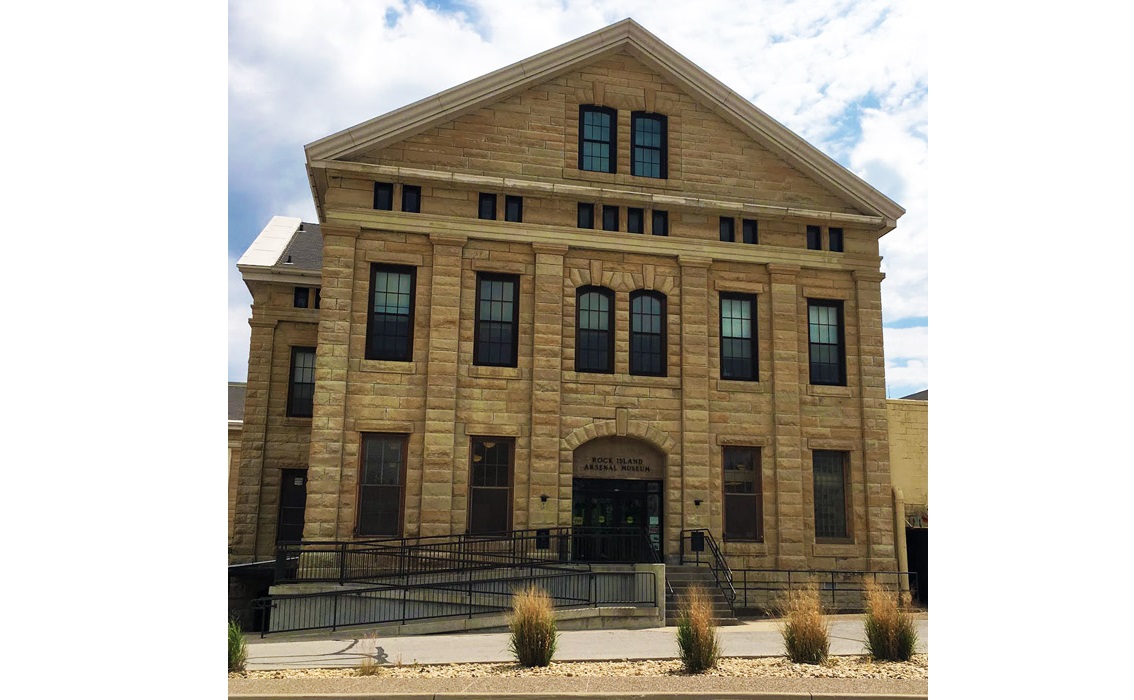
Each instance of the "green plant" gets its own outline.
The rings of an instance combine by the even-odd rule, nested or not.
[[[781,607],[784,617],[782,632],[786,654],[793,663],[819,664],[826,660],[829,654],[830,639],[828,623],[823,613],[818,591],[814,587],[790,591],[785,602]]]
[[[544,667],[549,665],[556,648],[557,642],[556,622],[550,596],[542,589],[533,585],[525,589],[515,592],[513,596],[513,612],[509,623],[510,637],[509,650],[521,665],[527,667],[539,666]]]
[[[228,666],[229,672],[244,672],[247,658],[247,650],[242,628],[238,620],[234,618],[230,618],[228,625]]]
[[[868,608],[864,623],[867,651],[875,660],[908,661],[914,652],[918,639],[913,620],[906,610],[900,605],[897,594],[885,589],[874,581],[866,581],[865,588]]]
[[[704,589],[699,586],[691,586],[679,598],[677,640],[681,660],[687,673],[700,673],[715,666],[720,655],[720,645],[714,620],[713,607]]]

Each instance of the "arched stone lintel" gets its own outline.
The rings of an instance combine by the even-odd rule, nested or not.
[[[572,451],[590,440],[603,437],[615,436],[619,434],[616,420],[599,420],[577,428],[561,440],[561,450]],[[625,436],[639,439],[650,444],[659,449],[667,456],[671,455],[678,445],[668,434],[652,426],[648,422],[631,420],[627,422]]]

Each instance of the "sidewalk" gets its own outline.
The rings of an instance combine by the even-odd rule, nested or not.
[[[291,698],[333,694],[353,698],[541,698],[596,696],[613,698],[801,698],[821,694],[831,698],[853,696],[860,698],[925,697],[929,691],[925,680],[818,678],[801,679],[783,678],[765,679],[700,676],[642,677],[436,678],[404,678],[360,677],[346,678],[234,679],[229,682],[230,698]],[[307,638],[249,638],[247,670],[358,667],[369,652],[380,663],[393,665],[512,662],[507,633],[466,633],[413,636],[377,636],[375,641],[366,640],[367,630],[353,629]],[[676,659],[678,655],[674,627],[635,630],[560,631],[555,661]],[[723,657],[783,656],[783,646],[778,620],[754,620],[719,629]],[[830,617],[831,655],[862,655],[862,616],[841,615]],[[928,653],[928,618],[922,614],[916,621],[919,637],[918,653]]]

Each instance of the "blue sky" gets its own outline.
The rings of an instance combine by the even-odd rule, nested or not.
[[[304,168],[303,146],[315,140],[623,19],[630,17],[743,96],[907,209],[896,230],[883,237],[883,298],[888,394],[896,398],[928,387],[928,23],[925,4],[886,0],[812,2],[703,0],[692,13],[687,2],[654,1],[530,0],[519,13],[514,0],[470,0],[459,2],[384,0],[317,2],[310,0],[232,0],[229,5],[228,88],[229,147],[228,178],[229,381],[246,379],[249,297],[234,264],[273,214],[316,220]]]

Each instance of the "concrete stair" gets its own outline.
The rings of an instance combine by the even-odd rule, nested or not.
[[[719,626],[738,625],[739,621],[730,607],[724,594],[718,586],[711,571],[707,566],[679,565],[665,565],[665,575],[667,584],[666,599],[666,626],[676,626],[678,598],[689,586],[699,584],[705,589],[713,603],[715,623]]]

